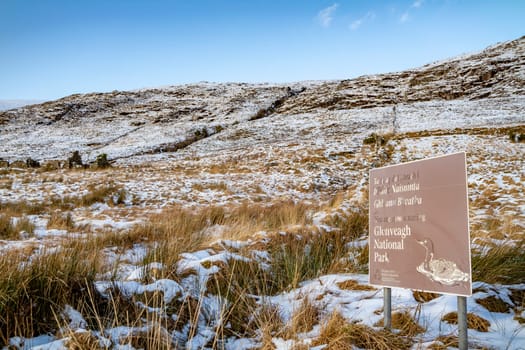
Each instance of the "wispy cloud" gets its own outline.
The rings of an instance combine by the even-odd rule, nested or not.
[[[328,7],[323,9],[318,13],[317,18],[322,27],[329,27],[333,21],[333,17],[334,13],[338,7],[339,6],[336,2],[334,4]]]
[[[375,13],[370,11],[365,15],[358,19],[354,21],[350,24],[350,29],[353,30],[357,30],[363,24],[368,21],[373,20],[375,17]]]
[[[425,1],[426,0],[414,0],[408,9],[402,14],[401,15],[399,19],[400,23],[404,23],[410,20],[411,18],[410,13],[412,9],[418,9],[422,7]]]
[[[423,5],[424,1],[425,0],[416,0],[412,3],[411,7],[414,8],[419,8]]]

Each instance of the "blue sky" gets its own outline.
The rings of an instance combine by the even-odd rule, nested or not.
[[[368,74],[403,70],[460,54],[477,51],[497,42],[515,39],[525,34],[525,0],[506,1],[416,0],[367,1],[351,0],[326,1],[322,0],[283,1],[259,0],[230,1],[222,0],[143,0],[0,0],[0,99],[53,99],[75,93],[100,92],[179,84],[203,81],[282,82],[328,79],[346,79]]]

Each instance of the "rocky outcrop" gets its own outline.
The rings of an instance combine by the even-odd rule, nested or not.
[[[494,46],[474,55],[460,57],[427,65],[420,68],[397,73],[365,76],[350,80],[335,81],[327,82],[302,94],[298,98],[283,105],[278,112],[285,113],[300,113],[319,109],[340,110],[358,108],[369,108],[390,105],[400,103],[410,103],[435,100],[498,98],[516,95],[525,95],[525,36],[519,39]]]

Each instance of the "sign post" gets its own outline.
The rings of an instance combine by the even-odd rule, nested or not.
[[[384,287],[385,311],[385,327],[387,327],[387,314],[390,310],[387,303],[390,299],[388,288],[397,287],[458,296],[458,313],[465,313],[458,316],[458,323],[465,317],[465,328],[460,324],[459,330],[460,338],[464,332],[466,344],[466,297],[472,295],[470,243],[466,170],[466,156],[464,152],[375,169],[370,170],[369,209],[369,284]]]
[[[390,330],[391,328],[392,321],[391,314],[391,288],[387,287],[383,287],[384,299],[384,328]]]

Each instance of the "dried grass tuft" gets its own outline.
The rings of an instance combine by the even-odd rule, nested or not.
[[[425,328],[419,325],[414,319],[406,310],[402,312],[393,312],[391,322],[392,328],[400,330],[399,335],[402,335],[412,337],[417,334],[424,332]],[[379,320],[374,326],[384,327],[384,319]]]
[[[108,348],[103,346],[97,336],[90,331],[71,331],[63,335],[68,338],[65,344],[67,349],[74,350],[103,350]]]
[[[488,332],[490,325],[489,321],[475,314],[471,313],[467,313],[467,328],[472,329],[482,332]],[[458,324],[458,316],[457,312],[451,312],[444,315],[441,320],[450,324]]]
[[[362,324],[349,323],[336,311],[322,327],[319,337],[313,343],[314,346],[325,345],[324,349],[335,350],[351,349],[352,347],[356,347],[366,349],[389,350],[402,350],[409,349],[413,343],[410,340],[403,336],[384,330],[377,330]]]
[[[440,294],[436,293],[427,292],[419,291],[413,291],[413,295],[414,299],[420,303],[425,303],[435,299],[441,296]]]
[[[359,284],[359,282],[355,280],[350,279],[342,282],[338,282],[337,285],[340,289],[346,290],[365,291],[373,291],[377,289],[371,286]]]
[[[74,228],[75,226],[71,213],[63,213],[56,211],[54,211],[51,215],[48,221],[47,226],[48,229],[55,229],[70,230]]]
[[[290,323],[286,331],[287,338],[294,338],[298,333],[302,333],[311,331],[316,324],[318,324],[320,316],[320,311],[318,307],[314,305],[308,297],[306,297],[297,309],[293,313],[291,318]]]
[[[448,335],[444,335],[437,338],[436,337],[436,342],[432,343],[428,348],[428,349],[437,350],[447,350],[452,347],[454,348],[458,348],[459,346],[458,336]]]
[[[510,305],[498,297],[493,295],[485,298],[479,299],[475,299],[476,303],[477,303],[481,305],[489,311],[492,312],[505,313],[509,313],[511,309],[511,305]]]

